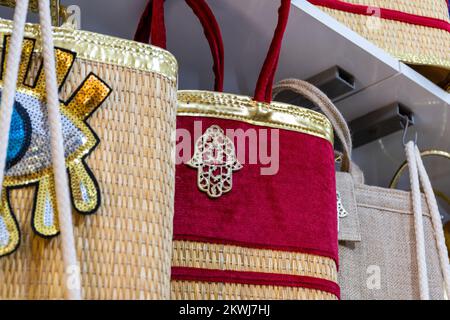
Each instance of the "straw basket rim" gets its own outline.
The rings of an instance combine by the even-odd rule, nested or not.
[[[167,50],[151,45],[93,32],[73,29],[64,25],[63,27],[53,27],[53,34],[55,46],[72,51],[77,52],[77,58],[135,69],[146,72],[158,73],[172,81],[177,81],[178,69],[178,63],[174,55]],[[36,39],[35,51],[40,52],[42,47],[40,39],[40,26],[36,24],[27,23],[25,27],[25,37],[29,38]],[[3,46],[4,37],[11,34],[13,22],[10,20],[0,18],[0,46]]]
[[[450,38],[450,14],[444,3],[440,5],[443,11],[439,14],[441,18],[422,15],[419,10],[409,12],[401,11],[401,5],[394,2],[387,7],[357,4],[353,1],[331,0],[307,0],[356,32],[379,46],[400,60],[412,65],[422,65],[436,67],[450,72]],[[374,16],[378,19],[377,23],[381,23],[386,28],[382,33],[363,26],[362,22]],[[436,7],[435,0],[430,0],[429,10]],[[407,43],[409,39],[414,39],[414,43]],[[426,6],[425,2],[421,1],[421,6]],[[408,34],[404,35],[406,28]],[[414,2],[410,2],[412,7]]]

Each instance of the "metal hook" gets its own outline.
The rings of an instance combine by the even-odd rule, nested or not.
[[[414,124],[413,123],[407,115],[399,114],[400,116],[404,121],[401,122],[404,129],[403,134],[402,140],[404,147],[407,143],[406,141],[407,137],[408,129],[410,126],[410,124]],[[418,133],[416,131],[415,133],[414,140],[414,144],[417,144],[418,137]]]

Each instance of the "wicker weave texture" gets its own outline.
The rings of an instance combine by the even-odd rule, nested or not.
[[[313,289],[292,287],[270,286],[253,285],[230,283],[214,283],[183,281],[172,281],[172,299],[179,300],[337,300],[336,296],[332,294],[318,290]]]
[[[76,246],[81,269],[83,297],[87,299],[167,299],[170,295],[170,277],[173,218],[174,174],[175,168],[172,137],[175,129],[176,109],[176,83],[159,74],[134,70],[129,68],[77,59],[61,93],[61,99],[67,99],[91,71],[112,87],[112,93],[101,107],[89,118],[88,123],[98,136],[100,143],[87,159],[87,163],[93,172],[100,186],[102,201],[99,211],[95,215],[85,216],[74,213]],[[42,239],[34,234],[30,225],[34,190],[34,186],[11,191],[11,204],[22,230],[21,245],[15,253],[0,260],[0,299],[60,299],[64,296],[61,283],[63,269],[59,237],[52,239]]]
[[[310,254],[264,249],[259,249],[229,245],[184,241],[174,241],[173,248],[172,267],[198,268],[206,270],[222,270],[242,272],[254,272],[270,274],[303,276],[331,281],[337,283],[337,266],[332,259]],[[334,295],[324,291],[299,287],[260,285],[237,283],[190,281],[171,280],[171,298],[176,300],[183,299],[203,300],[260,299],[305,300],[333,300],[338,298]]]
[[[337,282],[337,268],[336,264],[332,259],[310,254],[243,247],[238,246],[186,241],[174,241],[173,248],[172,266],[177,267],[183,267],[207,269],[268,273],[313,277],[327,280]]]
[[[383,19],[372,16],[366,16],[320,7],[320,8],[334,17],[339,21],[389,53],[399,59],[409,64],[427,65],[450,69],[450,33],[443,30],[399,22],[391,20]],[[448,13],[446,9],[447,19],[449,22]]]

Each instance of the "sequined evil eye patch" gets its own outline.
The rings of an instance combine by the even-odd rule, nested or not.
[[[9,169],[21,159],[27,150],[28,150],[31,138],[31,121],[27,112],[25,108],[18,101],[14,101],[13,110],[11,122],[11,128],[9,136],[9,142],[7,152],[7,159],[6,168]],[[0,94],[0,100],[1,98],[1,92]]]
[[[0,206],[0,257],[11,253],[18,247],[20,240],[20,231],[9,200],[11,189],[33,184],[36,185],[32,219],[32,226],[36,233],[44,237],[51,237],[57,235],[59,231],[51,157],[49,127],[47,116],[45,81],[42,68],[40,68],[32,85],[27,84],[30,80],[28,75],[35,44],[34,39],[25,39],[20,63],[17,87],[11,122],[7,155],[7,162]],[[110,94],[111,89],[95,75],[90,73],[68,101],[60,103],[66,163],[68,169],[73,206],[79,213],[88,214],[94,213],[100,205],[100,193],[98,183],[84,160],[93,151],[99,142],[95,133],[85,122]],[[75,60],[76,54],[65,49],[55,48],[56,65],[58,85],[61,88]],[[3,87],[3,81],[9,44],[9,36],[5,36],[0,75],[0,91]]]

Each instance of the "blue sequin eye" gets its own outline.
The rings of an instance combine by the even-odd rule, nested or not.
[[[28,149],[30,142],[31,135],[30,124],[30,119],[25,109],[19,102],[15,101],[14,103],[10,130],[8,147],[7,154],[7,159],[6,168],[7,170],[18,162]],[[0,100],[1,98],[1,92],[0,94]]]
[[[47,106],[45,102],[27,92],[18,91],[16,93],[8,145],[8,155],[10,162],[5,176],[19,177],[28,176],[42,172],[51,168],[51,157],[49,128],[47,110]],[[80,150],[83,150],[88,139],[87,135],[83,130],[81,123],[69,113],[65,113],[62,109],[61,116],[65,154],[67,158]]]

